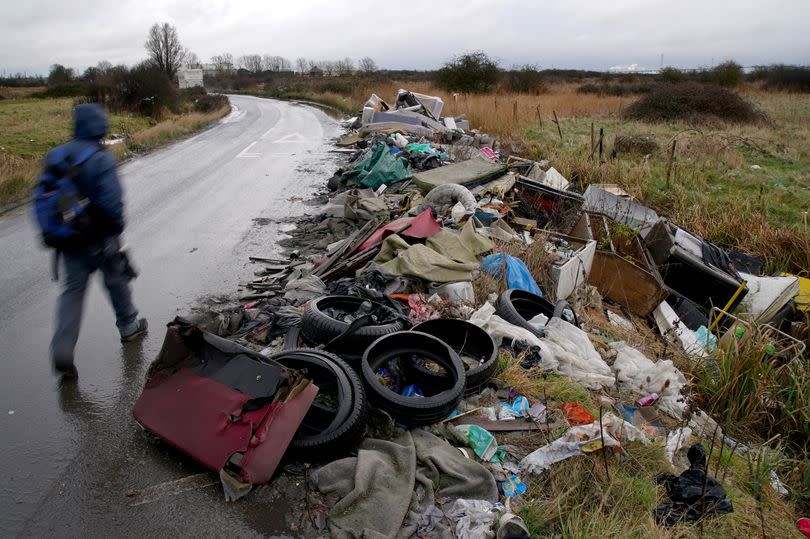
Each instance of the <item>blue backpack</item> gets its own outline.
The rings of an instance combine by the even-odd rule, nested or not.
[[[81,192],[75,180],[81,165],[101,149],[96,146],[87,149],[74,158],[66,146],[62,145],[54,149],[46,156],[44,170],[40,176],[33,195],[33,212],[40,229],[45,245],[58,249],[62,249],[81,244],[84,235],[91,225],[88,206],[90,202]]]

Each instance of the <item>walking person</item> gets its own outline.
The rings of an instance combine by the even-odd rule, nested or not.
[[[34,211],[45,244],[54,249],[54,276],[58,279],[60,266],[64,270],[62,291],[57,304],[55,327],[50,349],[53,367],[57,374],[75,378],[74,350],[77,343],[87,285],[91,275],[100,269],[114,312],[122,343],[134,340],[147,330],[147,320],[140,318],[131,298],[130,281],[136,276],[120,243],[120,235],[124,229],[122,190],[116,170],[116,159],[101,145],[101,138],[106,134],[108,123],[102,107],[97,104],[82,104],[74,108],[74,139],[53,149],[45,156],[44,169],[34,194]]]

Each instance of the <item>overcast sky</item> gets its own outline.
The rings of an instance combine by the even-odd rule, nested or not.
[[[49,65],[57,62],[81,70],[102,60],[132,65],[145,57],[144,44],[149,27],[155,22],[168,21],[177,27],[182,43],[205,61],[221,51],[235,55],[255,53],[322,59],[373,57],[381,68],[433,69],[457,53],[480,49],[498,59],[504,67],[532,62],[542,68],[559,67],[605,70],[627,65],[645,69],[657,68],[663,53],[665,66],[700,67],[732,58],[746,66],[780,62],[810,65],[810,0],[502,0],[431,1],[299,0],[173,0],[1,0],[0,5],[0,72],[46,73]]]

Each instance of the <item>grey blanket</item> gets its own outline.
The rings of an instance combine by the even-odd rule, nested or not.
[[[443,440],[426,431],[416,430],[402,433],[392,441],[367,439],[361,444],[358,456],[335,461],[321,468],[318,475],[318,486],[321,493],[341,498],[329,513],[328,523],[331,535],[337,538],[364,538],[369,539],[407,537],[429,530],[431,537],[452,537],[450,521],[440,518],[441,510],[436,507],[438,501],[442,505],[458,498],[497,501],[498,495],[495,480],[484,466],[463,456],[458,450]]]

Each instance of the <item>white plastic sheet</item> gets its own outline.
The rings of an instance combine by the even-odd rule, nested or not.
[[[618,353],[612,367],[620,386],[643,395],[654,393],[660,395],[655,407],[677,419],[682,418],[686,407],[685,399],[681,394],[682,389],[686,386],[687,380],[681,371],[676,368],[671,360],[660,360],[654,363],[640,352],[622,341],[609,344]]]
[[[613,387],[615,383],[612,371],[596,350],[585,332],[560,318],[553,318],[546,324],[544,343],[552,356],[552,361],[558,365],[554,368],[559,372],[583,384],[592,389],[597,389],[601,386]]]
[[[448,511],[447,515],[455,524],[455,536],[461,539],[491,539],[495,537],[495,533],[493,530],[493,524],[496,514],[494,505],[488,501],[480,500],[457,499]]]
[[[578,426],[570,428],[565,435],[527,455],[520,463],[521,470],[525,473],[540,473],[548,469],[554,464],[571,457],[583,454],[582,447],[591,442],[598,440],[603,441],[603,447],[621,447],[622,441],[639,441],[646,444],[648,440],[645,433],[633,425],[619,418],[611,412],[602,417],[602,429],[598,420],[589,425]]]
[[[665,455],[668,462],[674,465],[673,461],[675,454],[690,443],[692,436],[692,429],[688,427],[680,427],[668,433],[667,436],[665,448]]]

